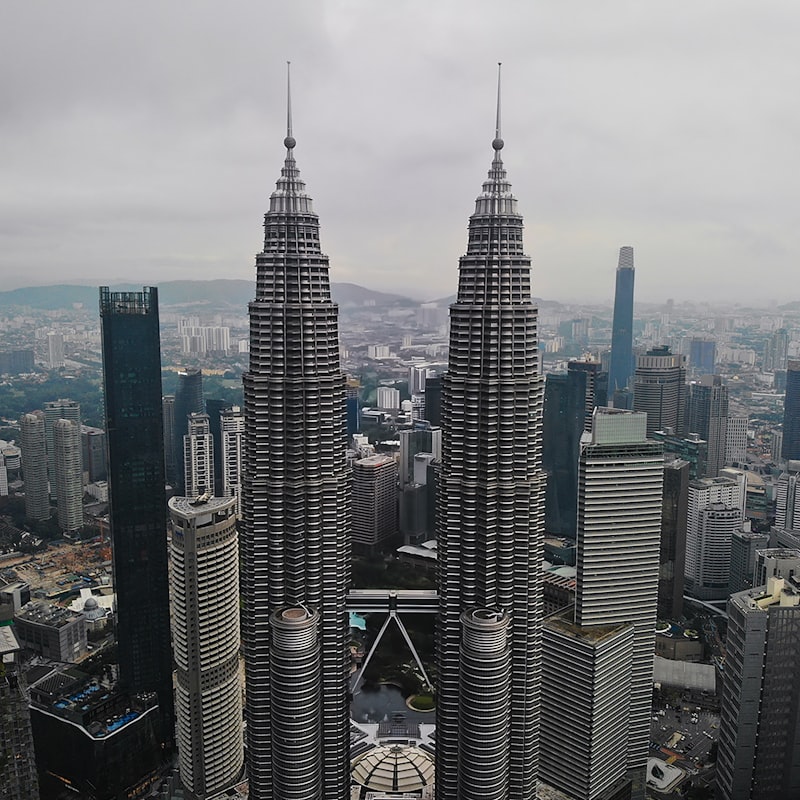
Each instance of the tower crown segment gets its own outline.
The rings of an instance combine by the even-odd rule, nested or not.
[[[495,137],[492,142],[494,154],[487,181],[484,182],[481,193],[476,200],[475,216],[506,215],[517,215],[516,199],[511,193],[511,185],[508,180],[500,153],[504,146],[504,141],[501,136],[501,63],[498,63],[498,75],[496,117]]]
[[[283,143],[287,150],[284,166],[281,171],[281,176],[277,181],[276,190],[270,195],[270,206],[268,214],[313,214],[312,201],[305,191],[305,185],[300,176],[293,153],[296,143],[292,130],[292,116],[290,70],[290,62],[287,62],[287,133]]]

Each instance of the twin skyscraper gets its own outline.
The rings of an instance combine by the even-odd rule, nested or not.
[[[250,305],[250,364],[245,379],[245,461],[241,528],[243,627],[247,682],[246,716],[250,795],[253,800],[344,800],[350,796],[347,636],[347,596],[350,568],[349,476],[346,461],[344,378],[339,362],[338,309],[331,299],[327,257],[321,251],[318,220],[295,162],[290,109],[284,165],[264,220],[264,248],[257,258],[256,298]],[[539,461],[543,386],[538,364],[537,311],[530,298],[530,258],[523,253],[523,223],[503,167],[499,93],[492,164],[470,220],[467,253],[460,260],[458,299],[451,309],[450,359],[442,390],[443,453],[438,514],[439,578],[437,721],[437,795],[441,798],[534,798],[537,776],[541,606],[539,581],[543,528],[544,478]]]

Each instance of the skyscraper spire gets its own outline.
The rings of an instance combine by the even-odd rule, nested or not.
[[[502,62],[498,62],[497,95],[496,119],[495,138],[493,142],[493,148],[497,151],[502,150],[504,143],[501,137],[501,72]]]
[[[544,478],[541,468],[542,382],[538,372],[537,311],[531,301],[529,257],[523,252],[521,220],[501,158],[499,75],[493,162],[469,222],[467,253],[460,259],[457,301],[450,307],[450,345],[448,370],[442,380],[442,446],[437,515],[439,590],[440,601],[437,625],[437,799],[442,800],[532,800],[536,791],[541,610],[539,578],[543,532]]]
[[[292,127],[291,85],[291,79],[290,70],[291,62],[287,60],[287,135],[284,141],[285,147],[290,150],[294,148],[296,144],[296,141],[293,136]]]

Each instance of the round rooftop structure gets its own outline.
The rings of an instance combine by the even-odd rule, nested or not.
[[[378,746],[358,757],[352,768],[352,777],[354,781],[372,791],[389,792],[417,792],[434,782],[434,763],[432,757],[419,747],[395,744]]]

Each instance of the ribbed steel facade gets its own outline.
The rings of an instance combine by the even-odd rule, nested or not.
[[[449,368],[442,382],[442,459],[439,477],[437,518],[440,604],[437,629],[437,797],[441,800],[474,796],[479,787],[470,784],[468,758],[482,747],[499,747],[498,782],[491,797],[527,800],[535,795],[537,770],[541,608],[540,571],[542,555],[544,481],[541,469],[541,423],[543,386],[538,367],[537,313],[530,294],[530,258],[523,253],[522,224],[500,154],[504,142],[498,136],[493,143],[494,160],[470,221],[467,253],[460,259],[457,301],[451,306]],[[501,732],[499,742],[466,717],[475,692],[494,692],[496,675],[487,669],[482,690],[477,673],[466,679],[470,653],[462,613],[489,608],[509,616],[505,645],[492,657],[498,670],[509,657],[508,704],[503,710],[504,720],[493,722]]]
[[[297,766],[284,756],[285,742],[297,733],[293,717],[301,713],[321,753],[303,764],[303,798],[345,799],[349,789],[349,726],[346,661],[347,620],[344,595],[349,578],[349,475],[346,462],[344,378],[339,365],[338,307],[331,301],[327,257],[320,251],[319,224],[293,158],[294,140],[289,134],[285,163],[265,217],[264,249],[256,258],[256,299],[250,303],[250,365],[244,378],[245,426],[242,485],[242,626],[247,678],[246,717],[250,800],[294,798]],[[315,627],[319,657],[319,692],[303,695],[306,705],[289,715],[284,712],[288,685],[283,683],[279,652],[272,649],[274,612],[285,607],[304,607],[319,617]]]

